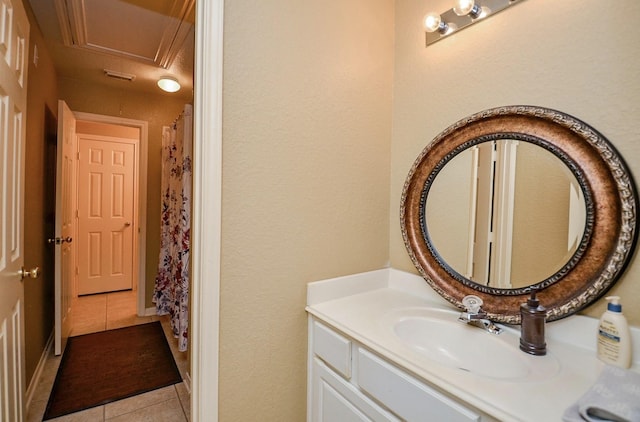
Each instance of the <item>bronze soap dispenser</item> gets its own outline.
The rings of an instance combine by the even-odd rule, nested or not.
[[[536,296],[537,289],[532,288],[530,297],[527,302],[522,304],[520,308],[521,320],[521,326],[520,349],[528,354],[537,355],[546,355],[545,326],[547,315],[546,308],[542,306]]]

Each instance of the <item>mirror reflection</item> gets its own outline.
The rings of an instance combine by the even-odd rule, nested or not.
[[[553,275],[565,265],[575,253],[584,235],[586,220],[586,205],[580,185],[572,172],[557,156],[540,146],[524,141],[499,139],[480,143],[466,149],[447,162],[435,178],[426,198],[424,221],[428,239],[446,264],[463,277],[481,285],[504,289],[521,288],[537,283]]]

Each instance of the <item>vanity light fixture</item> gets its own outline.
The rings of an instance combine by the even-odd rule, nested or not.
[[[170,93],[177,92],[181,87],[179,83],[176,79],[172,77],[167,76],[158,80],[157,85],[163,90]]]
[[[431,13],[427,14],[424,20],[424,24],[426,33],[426,46],[432,44],[475,23],[483,20],[489,16],[497,13],[523,0],[455,0],[454,6],[450,9],[441,14],[435,13]]]
[[[457,0],[452,10],[459,16],[463,16],[468,15],[473,19],[477,19],[482,13],[483,9],[473,0]]]
[[[444,35],[450,28],[448,24],[442,21],[442,19],[440,15],[436,13],[430,13],[425,16],[424,22],[425,30],[428,32],[437,32]]]

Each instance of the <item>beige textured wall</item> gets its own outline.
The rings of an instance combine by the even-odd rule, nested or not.
[[[619,0],[613,8],[597,0],[526,0],[505,11],[452,37],[425,48],[423,34],[420,29],[421,18],[431,10],[441,11],[447,8],[445,1],[396,0],[396,28],[391,186],[391,225],[390,242],[392,267],[413,271],[400,234],[398,211],[404,179],[414,160],[425,145],[442,130],[459,119],[486,108],[514,104],[530,104],[561,110],[587,122],[608,138],[626,160],[633,174],[640,175],[640,144],[638,140],[638,121],[640,117],[640,30],[640,3],[635,0]],[[640,261],[636,253],[624,275],[610,292],[621,296],[625,314],[633,325],[640,326]],[[600,300],[585,311],[588,315],[599,316],[605,309],[604,301]]]
[[[393,33],[393,4],[392,0],[264,1],[239,0],[225,3],[223,122],[223,196],[220,350],[220,421],[300,421],[306,418],[306,323],[305,306],[306,282],[385,267],[388,261],[389,207],[389,153],[391,133],[391,93]]]
[[[184,106],[191,99],[169,95],[154,95],[135,93],[126,89],[126,82],[123,82],[123,90],[118,90],[73,79],[65,78],[58,78],[58,86],[60,98],[66,101],[72,111],[77,111],[147,121],[149,134],[148,145],[147,195],[146,300],[146,307],[152,307],[151,296],[153,292],[155,276],[157,270],[159,249],[160,205],[161,145],[162,125],[170,125],[182,110]]]
[[[47,197],[45,190],[45,165],[47,154],[45,139],[45,108],[49,109],[54,117],[57,115],[56,73],[53,62],[46,49],[43,38],[26,1],[24,1],[31,25],[30,36],[28,84],[26,144],[25,155],[27,166],[25,174],[25,268],[41,267],[41,276],[36,280],[25,279],[25,315],[26,381],[30,382],[53,328],[53,292],[54,270],[50,257],[51,246],[47,245],[44,240],[54,234],[47,231],[45,201]],[[39,61],[37,68],[33,62],[34,45],[38,48]]]

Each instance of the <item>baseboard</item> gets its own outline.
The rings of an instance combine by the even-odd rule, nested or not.
[[[191,393],[191,380],[190,373],[188,372],[186,372],[184,378],[183,377],[183,382],[190,395]]]
[[[157,315],[156,307],[145,308],[145,315],[143,316],[150,316]]]
[[[54,337],[53,330],[46,344],[40,359],[25,394],[26,406],[27,410],[29,408],[39,382],[43,372],[46,362],[47,358],[50,354],[53,343]]]

